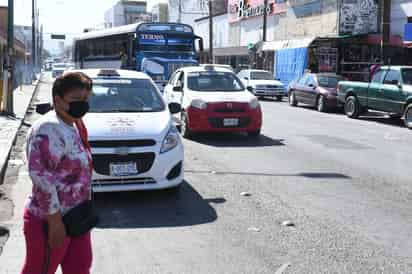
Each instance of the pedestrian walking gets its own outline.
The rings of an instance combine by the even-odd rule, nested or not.
[[[91,93],[92,85],[92,80],[82,73],[65,73],[55,80],[52,93],[54,109],[34,123],[28,134],[26,150],[29,174],[33,185],[31,194],[28,198],[25,205],[23,230],[26,244],[26,257],[21,274],[53,274],[60,264],[63,274],[89,274],[92,262],[92,252],[90,234],[90,229],[97,224],[90,202],[91,192],[92,159],[87,139],[87,132],[81,119],[88,110],[88,99]],[[80,210],[84,214],[77,214]]]

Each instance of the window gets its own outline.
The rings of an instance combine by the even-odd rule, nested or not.
[[[385,71],[383,70],[379,70],[373,77],[372,81],[370,82],[375,83],[382,83],[383,78],[385,74]]]
[[[188,75],[188,88],[195,91],[214,92],[238,92],[244,90],[244,86],[237,77],[233,73],[223,72],[193,72]]]
[[[398,82],[400,81],[400,72],[396,70],[391,70],[386,74],[384,84],[395,84],[395,81]]]
[[[310,75],[305,75],[303,76],[298,80],[298,84],[303,86],[306,85],[307,80],[309,76]]]
[[[335,88],[338,86],[338,82],[345,80],[341,77],[329,76],[318,76],[318,82],[321,87],[331,88]]]
[[[307,86],[312,85],[314,87],[316,86],[316,82],[313,76],[311,75],[309,76],[308,77],[305,85]]]
[[[179,75],[178,81],[180,81],[181,86],[183,89],[184,85],[184,72],[180,72],[182,73]]]
[[[89,101],[90,105],[90,112],[94,113],[109,112],[156,112],[165,110],[165,106],[155,87],[150,80],[142,79],[129,79],[113,80],[96,78],[98,79],[93,79],[93,92]]]
[[[412,85],[412,69],[404,69],[403,68],[402,73],[403,84],[408,85]]]
[[[412,17],[408,17],[408,23],[412,23]]]
[[[251,72],[251,79],[256,80],[273,80],[274,78],[272,74],[268,72],[264,71],[253,71],[255,72]]]
[[[174,85],[174,84],[176,80],[175,77],[176,79],[176,74],[180,72],[179,71],[175,71],[171,76],[169,80],[169,84]]]

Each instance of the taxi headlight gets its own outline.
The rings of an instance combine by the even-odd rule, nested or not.
[[[251,109],[255,109],[259,107],[259,102],[257,98],[253,98],[249,103],[249,105]]]
[[[198,109],[203,110],[207,108],[207,103],[202,100],[198,99],[196,99],[191,102],[191,106]]]
[[[163,141],[160,153],[164,153],[169,151],[176,147],[179,143],[179,135],[178,131],[175,126],[171,126]]]

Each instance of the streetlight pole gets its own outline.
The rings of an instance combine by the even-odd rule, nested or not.
[[[214,62],[213,59],[213,22],[212,5],[212,0],[208,0],[209,16],[209,63],[213,63]]]
[[[33,73],[34,73],[36,65],[36,28],[35,7],[35,0],[32,0],[32,56],[31,54],[32,60],[32,69]]]
[[[267,16],[268,0],[264,0],[264,4],[263,19],[263,27],[262,42],[262,46],[265,41],[266,43],[267,37],[266,39],[267,33]],[[263,50],[262,55],[262,59],[263,59],[261,63],[263,69],[265,68],[266,56],[265,52]]]

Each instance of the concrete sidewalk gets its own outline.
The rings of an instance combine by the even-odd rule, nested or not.
[[[14,112],[17,117],[5,116],[0,116],[0,174],[3,178],[7,165],[7,161],[12,147],[16,137],[19,129],[24,119],[24,117],[27,111],[36,89],[39,81],[35,81],[32,85],[24,85],[18,88],[14,92]]]

